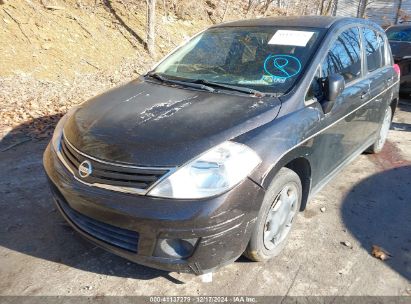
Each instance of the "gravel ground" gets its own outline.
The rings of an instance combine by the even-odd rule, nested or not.
[[[216,272],[212,283],[202,283],[199,278],[188,274],[167,273],[134,264],[106,252],[83,240],[66,224],[53,205],[42,167],[42,153],[48,141],[25,138],[23,134],[2,140],[0,156],[0,247],[0,295],[85,295],[90,296],[113,295],[320,295],[328,296],[347,295],[411,295],[411,101],[404,101],[396,115],[387,145],[380,155],[362,155],[346,168],[327,186],[316,197],[300,215],[295,229],[284,252],[274,260],[266,263],[253,263],[241,258],[236,262]],[[392,258],[383,262],[371,256],[371,245],[380,245],[392,254]],[[348,242],[353,246],[344,246],[343,242]]]

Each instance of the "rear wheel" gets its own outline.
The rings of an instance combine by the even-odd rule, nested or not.
[[[299,211],[301,205],[302,189],[301,182],[297,174],[293,171],[287,168],[282,168],[271,183],[265,195],[258,219],[250,241],[244,255],[254,261],[264,261],[272,258],[279,254],[285,245],[294,222],[295,217]]]
[[[377,139],[373,145],[367,150],[367,152],[375,154],[381,152],[383,148],[386,141],[391,124],[392,116],[392,111],[390,106],[386,110],[383,121],[381,125]]]

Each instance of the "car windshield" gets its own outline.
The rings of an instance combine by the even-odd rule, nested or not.
[[[388,29],[386,33],[388,38],[388,40],[393,41],[407,42],[411,42],[411,27],[407,28],[392,28]]]
[[[292,88],[304,70],[319,42],[324,30],[315,28],[255,27],[218,27],[209,29],[195,37],[164,60],[152,72],[165,78],[183,81],[195,81],[204,83],[208,85],[217,83],[239,87],[244,87],[266,93],[275,93],[284,94]]]

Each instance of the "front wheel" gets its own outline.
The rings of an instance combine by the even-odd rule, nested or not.
[[[302,189],[301,182],[297,174],[293,171],[287,168],[282,168],[273,180],[268,189],[265,195],[256,225],[247,248],[244,255],[251,260],[256,261],[265,261],[270,259],[279,254],[285,245],[294,222],[295,217],[299,211],[301,205]]]
[[[392,111],[390,106],[386,110],[383,121],[381,125],[379,133],[377,139],[373,145],[366,151],[373,154],[375,154],[381,152],[383,148],[386,141],[391,124],[392,118]]]

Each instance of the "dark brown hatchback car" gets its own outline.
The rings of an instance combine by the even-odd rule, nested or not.
[[[68,222],[82,235],[97,245],[137,263],[164,270],[204,274],[233,261],[243,254],[255,261],[267,260],[277,255],[285,245],[298,213],[317,192],[346,165],[365,150],[375,153],[383,148],[398,99],[399,80],[385,32],[377,25],[369,21],[349,18],[315,17],[288,17],[240,21],[213,26],[193,38],[159,63],[154,69],[138,79],[94,98],[73,109],[61,119],[44,154],[44,165],[57,206]]]

